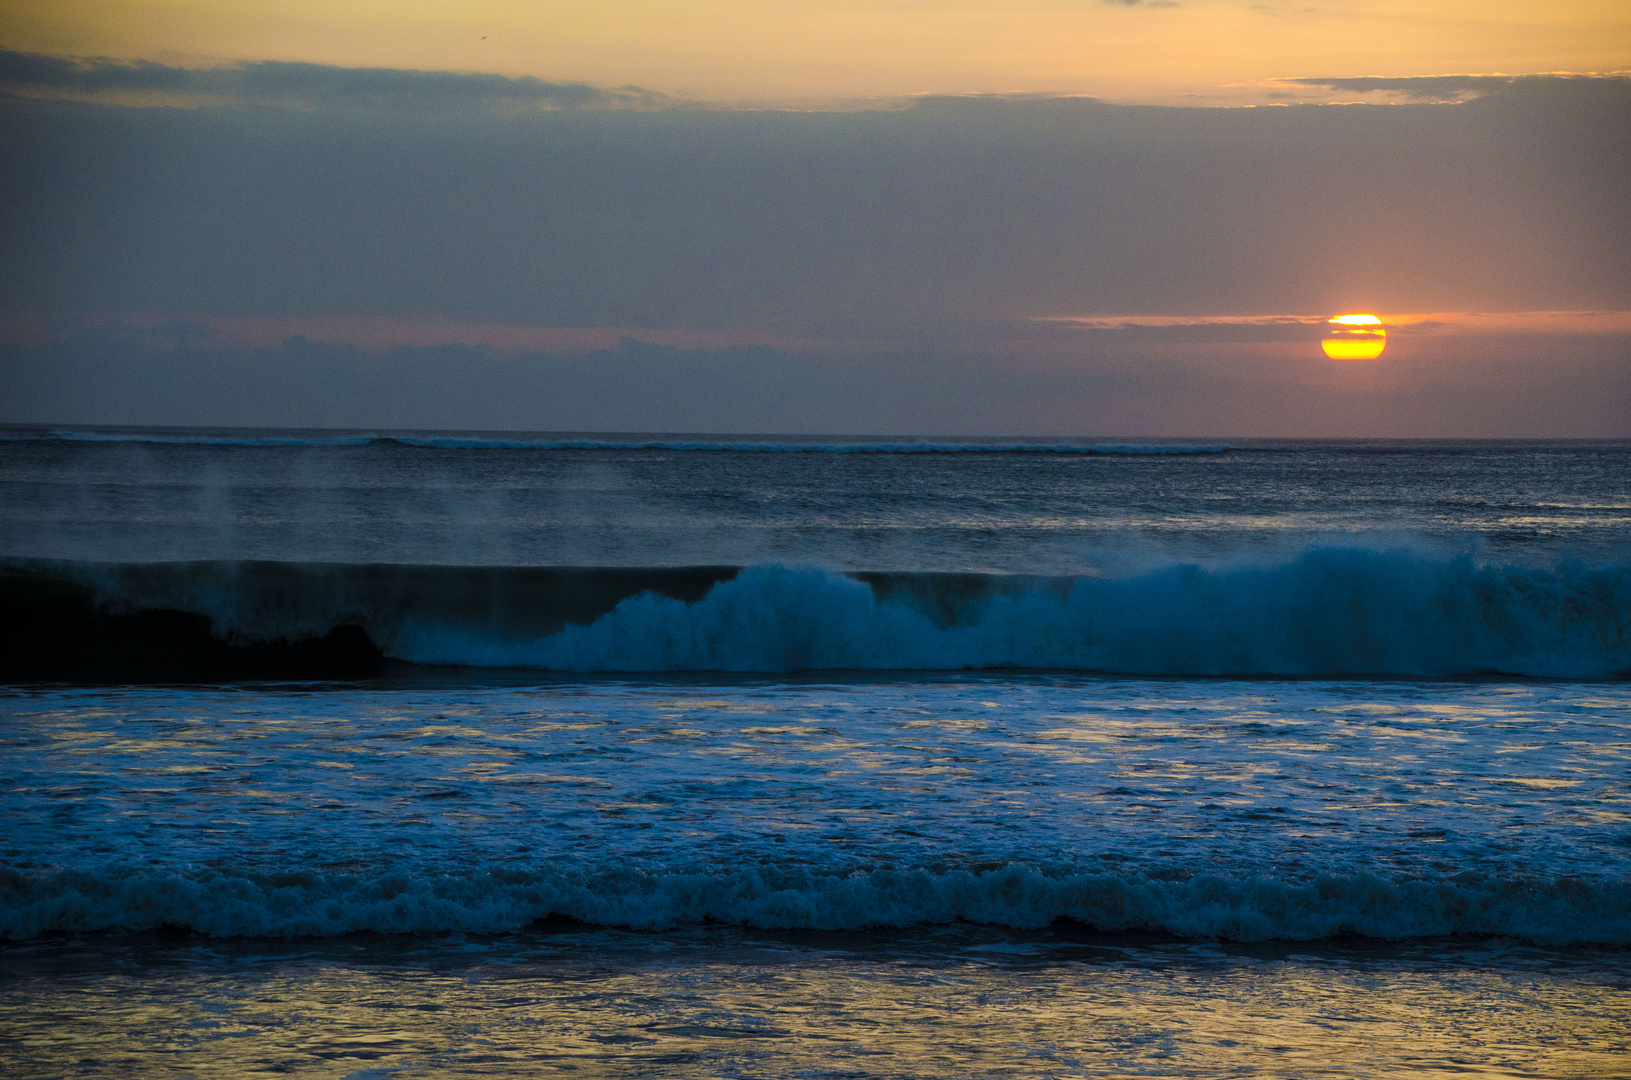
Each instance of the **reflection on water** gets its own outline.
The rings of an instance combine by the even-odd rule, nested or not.
[[[1025,935],[954,927],[907,941],[852,935],[765,935],[715,927],[663,936],[566,928],[489,939],[355,937],[324,943],[222,942],[176,937],[57,939],[8,948],[0,958],[0,1036],[11,1076],[239,1076],[270,1072],[319,1077],[576,1075],[593,1076],[1301,1076],[1410,1075],[1597,1077],[1624,1074],[1631,1050],[1631,952],[1591,956],[1486,943],[1391,946],[1348,944],[1246,948],[1077,936],[1065,929]]]
[[[1505,878],[1624,877],[1631,868],[1631,802],[1622,782],[1631,766],[1631,687],[1621,683],[1208,682],[963,674],[896,682],[720,679],[692,684],[608,679],[508,686],[424,685],[0,690],[8,728],[0,757],[11,783],[0,787],[1,857],[20,872],[115,862],[187,874],[200,866],[280,874],[338,867],[481,875],[500,867],[542,875],[563,865],[728,870],[764,862],[847,873],[859,867],[1006,863],[1296,877],[1354,869],[1444,880],[1469,871]]]

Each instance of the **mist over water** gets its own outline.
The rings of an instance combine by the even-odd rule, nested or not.
[[[1157,443],[555,438],[358,433],[18,432],[5,444],[0,549],[14,574],[72,583],[87,605],[115,611],[175,611],[206,619],[215,635],[246,643],[314,639],[355,626],[384,657],[424,664],[630,672],[1026,668],[1160,675],[1510,675],[1597,678],[1631,672],[1631,572],[1624,559],[1631,526],[1622,443]]]
[[[1374,547],[1406,545],[1494,560],[1599,562],[1621,557],[1631,544],[1626,442],[1348,442],[1165,440],[1131,444],[1101,441],[833,440],[657,439],[282,433],[42,432],[15,429],[0,445],[0,555],[117,562],[215,560],[472,565],[622,566],[741,565],[778,560],[857,570],[964,571],[1034,574],[1125,573],[1171,562],[1283,557],[1322,541]]]

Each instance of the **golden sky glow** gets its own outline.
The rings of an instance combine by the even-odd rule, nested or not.
[[[1186,0],[1174,6],[1066,0],[463,0],[0,0],[0,48],[60,55],[101,56],[200,66],[243,60],[294,60],[328,64],[493,72],[606,85],[634,84],[669,94],[715,100],[802,101],[968,92],[1046,92],[1168,103],[1265,99],[1264,80],[1299,76],[1418,75],[1471,72],[1615,71],[1631,68],[1631,4],[1616,0],[1355,0],[1334,4]]]

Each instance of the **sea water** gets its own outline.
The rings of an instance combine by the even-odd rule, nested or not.
[[[0,1047],[8,1075],[610,1075],[614,1076],[1631,1075],[1631,443],[1019,442],[11,429],[0,442],[0,583],[9,613],[0,751]]]

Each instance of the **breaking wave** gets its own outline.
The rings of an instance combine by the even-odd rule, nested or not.
[[[76,678],[75,664],[118,655],[124,639],[145,650],[142,665],[185,656],[188,649],[323,648],[322,643],[419,664],[593,672],[1048,669],[1159,676],[1442,676],[1487,674],[1596,679],[1631,674],[1631,567],[1493,565],[1405,550],[1317,547],[1276,564],[1212,568],[1184,563],[1118,578],[898,572],[845,573],[809,566],[646,568],[459,567],[266,563],[109,564],[11,561],[0,566],[9,624],[0,677]]]
[[[1390,880],[1367,874],[1327,874],[1302,882],[1200,875],[1183,881],[1095,873],[1053,874],[1015,865],[983,872],[880,869],[842,874],[762,866],[721,873],[646,872],[627,868],[597,872],[429,874],[400,870],[364,876],[305,872],[255,875],[227,871],[187,874],[136,869],[68,870],[39,875],[0,871],[0,937],[21,940],[51,933],[176,927],[216,936],[307,937],[361,932],[511,932],[553,915],[595,924],[648,930],[711,921],[759,928],[849,930],[965,921],[1024,930],[1068,919],[1105,931],[1158,931],[1185,937],[1239,940],[1317,940],[1345,934],[1392,940],[1451,935],[1501,935],[1544,944],[1631,945],[1631,885],[1621,881],[1491,879],[1468,873],[1445,879]]]

